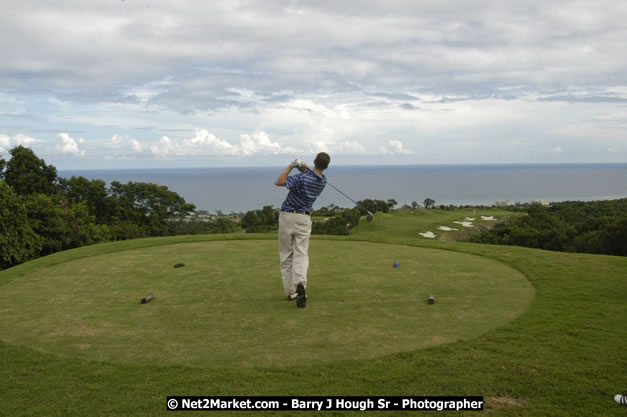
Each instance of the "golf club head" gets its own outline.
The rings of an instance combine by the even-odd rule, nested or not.
[[[373,214],[372,213],[368,211],[367,216],[367,222],[372,222],[373,218]]]

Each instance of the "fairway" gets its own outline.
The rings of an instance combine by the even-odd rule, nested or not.
[[[502,263],[479,256],[443,250],[377,243],[324,240],[311,240],[308,308],[299,309],[284,297],[279,271],[277,242],[272,240],[246,240],[181,243],[127,250],[76,259],[30,272],[2,286],[0,297],[0,338],[6,342],[65,357],[133,364],[175,364],[203,368],[240,366],[271,367],[288,367],[304,361],[322,363],[352,359],[365,359],[473,338],[510,321],[522,314],[530,305],[536,293],[522,273]],[[157,298],[143,306],[139,300],[153,292]],[[430,293],[437,299],[433,306],[426,303]],[[178,262],[186,263],[184,268],[172,268]],[[396,260],[401,268],[392,267]]]

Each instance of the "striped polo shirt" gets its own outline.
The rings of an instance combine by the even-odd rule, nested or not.
[[[312,171],[306,170],[305,172],[295,175],[287,177],[286,182],[286,186],[289,192],[281,207],[281,210],[292,211],[313,211],[313,204],[324,188],[326,184],[326,176],[320,177]]]

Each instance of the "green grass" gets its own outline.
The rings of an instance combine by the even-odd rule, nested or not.
[[[625,410],[612,401],[613,395],[627,389],[627,356],[624,349],[627,338],[627,258],[559,253],[531,249],[428,240],[416,235],[427,223],[447,225],[439,221],[450,213],[429,212],[419,221],[406,214],[376,215],[373,223],[362,223],[354,235],[346,238],[325,238],[312,240],[311,301],[306,310],[298,310],[281,299],[278,277],[273,277],[277,298],[267,300],[274,310],[286,305],[285,320],[324,320],[316,314],[334,292],[348,292],[321,274],[322,261],[335,257],[356,263],[358,240],[367,240],[375,250],[366,257],[387,260],[386,247],[395,255],[400,247],[425,257],[441,256],[444,264],[462,265],[468,259],[507,270],[515,269],[526,277],[535,290],[535,297],[525,313],[477,335],[450,343],[393,352],[370,358],[361,356],[357,347],[354,359],[309,360],[297,367],[261,364],[246,366],[196,366],[159,362],[129,364],[124,358],[101,361],[77,357],[75,353],[55,354],[8,342],[0,342],[0,414],[14,416],[25,415],[81,416],[176,415],[165,408],[165,395],[484,395],[488,406],[483,414],[491,416],[625,416]],[[101,245],[56,254],[0,273],[2,327],[10,330],[28,324],[4,323],[10,320],[4,309],[13,308],[3,294],[32,285],[42,285],[43,294],[27,294],[45,299],[61,296],[42,282],[48,271],[74,264],[97,262],[107,252],[112,260],[124,255],[119,249],[149,253],[148,245],[154,250],[208,244],[224,238],[244,240],[228,244],[252,245],[249,235],[229,235],[140,240]],[[256,236],[257,242],[276,259],[276,236]],[[421,264],[393,258],[401,263],[401,270],[385,269],[383,273],[410,273]],[[139,306],[137,295],[129,298],[138,307],[157,308],[167,300],[158,294],[154,305]],[[292,332],[295,346],[307,330],[305,325]],[[145,351],[157,349],[158,339],[145,342]],[[291,344],[280,352],[288,358],[295,354]],[[323,415],[350,416],[359,412],[330,412]],[[436,415],[479,415],[472,413],[432,413]],[[227,416],[254,415],[246,412],[227,412]],[[76,280],[85,279],[75,270],[69,270]],[[171,270],[172,259],[167,259],[169,273],[188,272]],[[285,412],[266,412],[262,415],[289,415]],[[206,334],[203,341],[210,347],[212,338]],[[19,336],[2,332],[0,339]],[[375,300],[363,301],[364,309]],[[370,411],[367,415],[390,415]],[[392,415],[414,415],[396,411]],[[260,267],[257,276],[267,273]],[[262,336],[255,343],[266,343]],[[326,319],[341,320],[327,314]],[[30,308],[38,309],[33,299]],[[388,289],[390,295],[400,290]],[[15,313],[25,314],[24,307]]]
[[[0,333],[6,342],[69,357],[136,364],[179,364],[197,367],[223,367],[246,366],[286,367],[307,361],[321,363],[341,360],[370,358],[473,337],[507,323],[526,310],[534,296],[533,288],[521,273],[503,264],[475,256],[438,250],[365,242],[315,241],[311,244],[312,259],[309,307],[294,314],[295,303],[286,302],[281,285],[276,242],[248,240],[183,243],[129,250],[77,259],[26,274],[4,286],[0,298]],[[158,297],[146,306],[137,302],[149,292]],[[437,305],[431,306],[426,302],[430,294],[437,295]],[[392,268],[394,259],[403,264],[401,269]],[[183,261],[185,268],[173,268],[174,264]],[[294,338],[303,328],[307,331]]]
[[[422,209],[394,211],[390,213],[375,213],[373,222],[369,223],[361,221],[355,233],[361,239],[373,240],[377,241],[392,238],[405,238],[421,240],[455,240],[480,227],[493,224],[492,220],[483,220],[480,216],[493,217],[498,221],[506,217],[521,215],[503,209],[491,208],[475,209],[467,209],[441,210],[426,210]],[[471,222],[474,228],[467,228],[456,222],[462,222],[467,217],[475,220]],[[423,237],[418,233],[424,233],[430,231],[437,236],[432,239]],[[438,228],[443,226],[458,230],[455,231],[443,231]]]

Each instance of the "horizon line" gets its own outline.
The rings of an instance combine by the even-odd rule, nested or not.
[[[404,167],[437,167],[441,166],[454,167],[468,167],[497,166],[501,167],[508,166],[569,166],[602,165],[627,165],[627,162],[522,162],[508,163],[425,163],[403,164],[346,164],[330,166],[330,169],[335,168],[346,168],[357,167],[361,168]],[[237,165],[223,166],[202,166],[158,167],[130,168],[119,167],[117,168],[77,168],[61,169],[57,168],[57,171],[69,172],[70,171],[101,171],[124,170],[138,171],[145,170],[171,170],[194,169],[231,169],[264,168],[281,168],[286,165],[251,165],[247,166]]]

